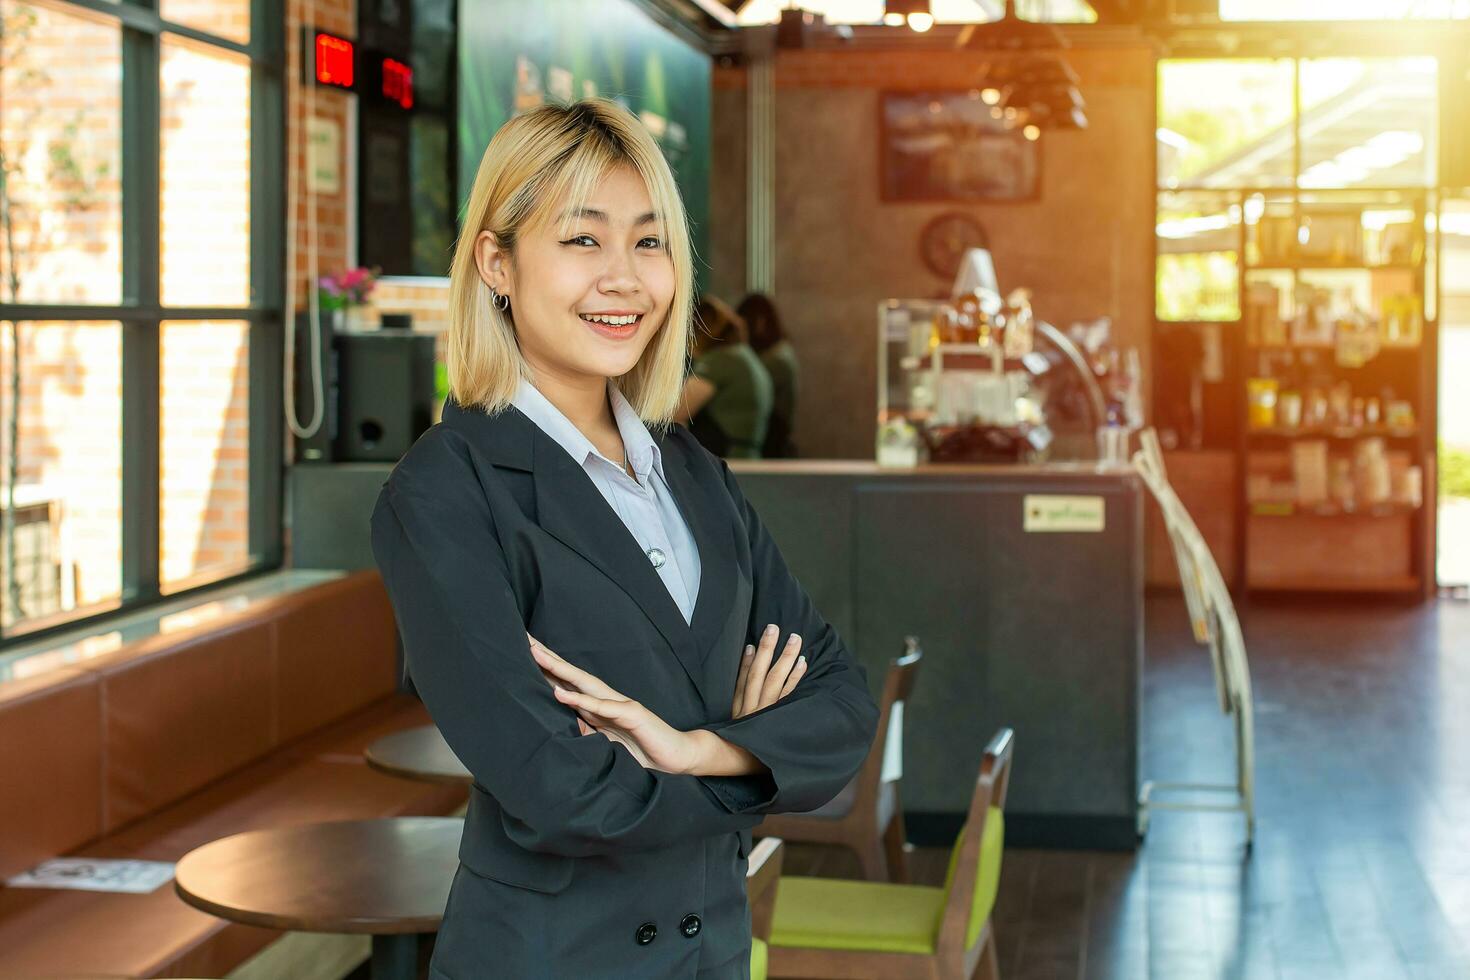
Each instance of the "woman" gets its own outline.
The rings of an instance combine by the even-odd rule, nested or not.
[[[771,299],[763,293],[752,293],[742,301],[736,311],[746,324],[750,345],[771,377],[773,393],[772,410],[761,454],[766,458],[794,458],[797,454],[792,434],[797,399],[799,366],[794,348],[785,336],[778,313]]]
[[[759,458],[771,413],[773,396],[771,378],[747,342],[744,322],[727,304],[711,294],[700,298],[696,314],[695,349],[691,375],[686,380],[680,419],[688,422],[691,433],[712,454],[727,458]]]
[[[669,421],[678,402],[690,328],[692,261],[686,217],[668,166],[642,125],[610,101],[535,108],[503,125],[483,154],[451,270],[448,368],[451,393],[442,417],[395,466],[372,515],[372,542],[402,633],[407,671],[448,744],[474,776],[456,873],[430,967],[435,978],[745,978],[749,970],[750,924],[744,884],[751,830],[767,812],[807,811],[833,798],[863,763],[878,715],[861,668],[788,571],[775,544],[725,466]]]

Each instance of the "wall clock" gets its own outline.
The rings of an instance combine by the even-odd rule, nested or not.
[[[974,247],[989,248],[988,234],[978,220],[965,212],[951,211],[940,214],[927,222],[920,233],[919,242],[920,255],[926,267],[936,275],[948,281],[953,279],[967,250]]]

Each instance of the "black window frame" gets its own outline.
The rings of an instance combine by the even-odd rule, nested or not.
[[[286,278],[286,149],[285,0],[250,0],[250,40],[244,44],[162,18],[155,0],[42,0],[47,7],[114,22],[121,28],[121,302],[115,305],[25,303],[0,305],[0,323],[37,321],[114,322],[121,324],[121,592],[101,611],[0,633],[0,650],[95,626],[141,609],[280,568],[283,563],[283,325]],[[160,294],[161,208],[161,118],[160,67],[164,34],[247,56],[250,66],[250,281],[248,305],[239,307],[162,306]],[[164,594],[160,579],[160,334],[163,321],[241,320],[248,324],[249,569]]]

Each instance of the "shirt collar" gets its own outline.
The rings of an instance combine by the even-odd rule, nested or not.
[[[568,452],[573,459],[585,467],[589,455],[602,459],[615,467],[619,464],[607,459],[577,427],[527,379],[522,377],[511,403]],[[636,412],[610,377],[607,382],[607,393],[628,461],[641,484],[645,483],[650,472],[656,469],[661,479],[664,475],[659,447]]]

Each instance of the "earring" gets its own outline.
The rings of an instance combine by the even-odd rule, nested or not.
[[[505,312],[509,309],[510,303],[510,298],[508,295],[499,293],[494,286],[490,286],[491,298],[492,305],[500,312]]]

